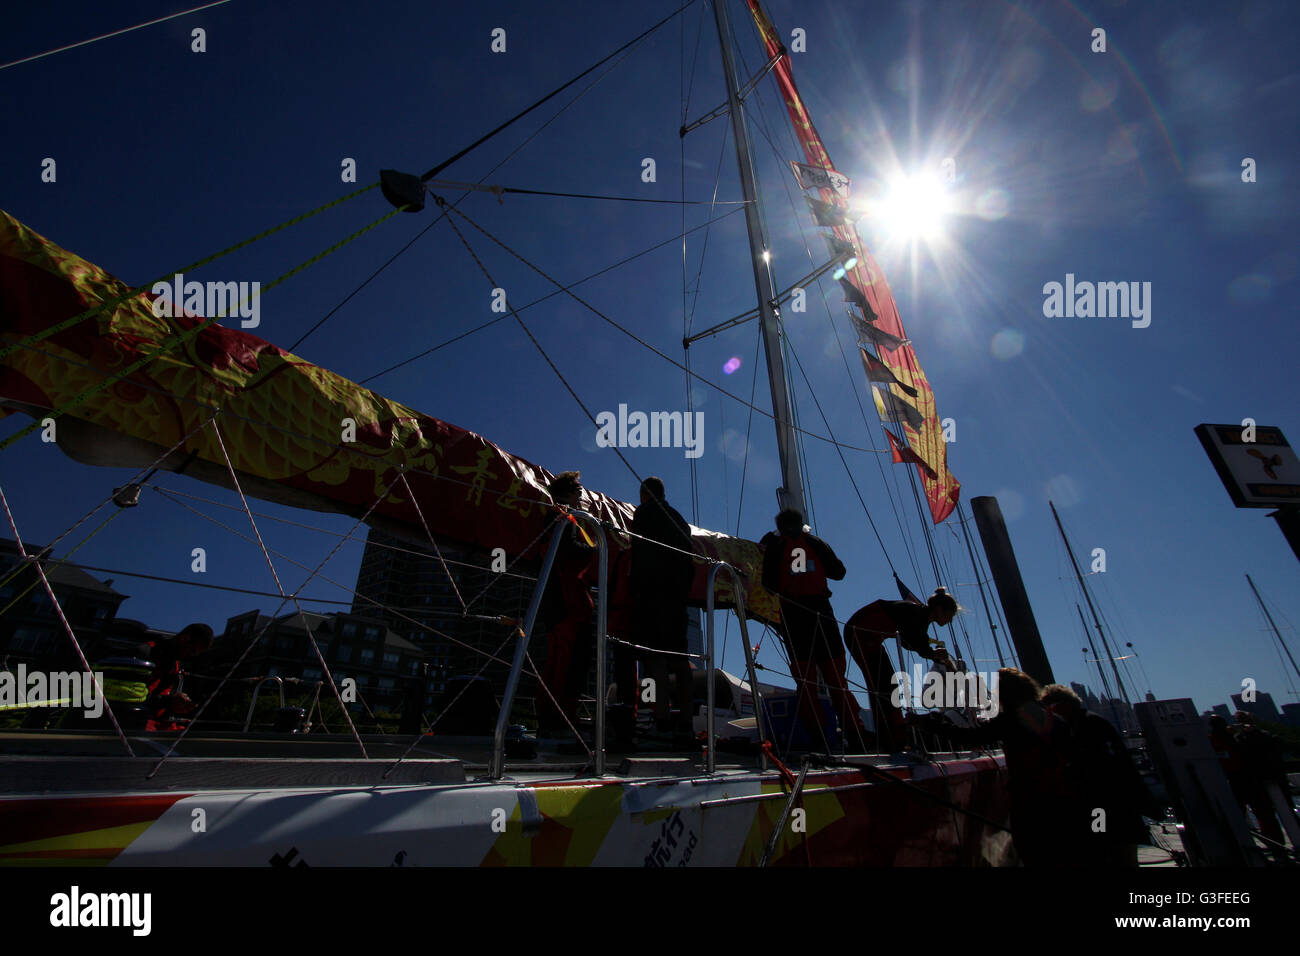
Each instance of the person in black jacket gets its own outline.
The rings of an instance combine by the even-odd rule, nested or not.
[[[803,515],[796,509],[785,509],[776,517],[777,533],[768,533],[760,543],[764,550],[763,586],[779,596],[783,634],[798,692],[798,715],[811,739],[830,749],[822,726],[817,696],[817,672],[829,688],[849,752],[865,753],[874,748],[874,738],[863,728],[857,703],[847,686],[845,649],[831,604],[828,580],[842,580],[846,574],[845,567],[828,544],[805,529]]]
[[[1295,816],[1292,810],[1281,742],[1273,735],[1257,727],[1254,716],[1241,710],[1235,713],[1236,724],[1231,730],[1240,769],[1235,789],[1243,810],[1248,805],[1258,820],[1262,834],[1270,841],[1269,849],[1276,863],[1292,862],[1283,847],[1285,829],[1293,840],[1297,832]],[[1279,798],[1275,803],[1270,791],[1275,787]]]
[[[869,703],[875,722],[878,741],[883,749],[890,751],[901,749],[906,742],[906,726],[901,709],[895,701],[894,665],[884,647],[886,639],[896,636],[900,645],[928,660],[951,667],[953,663],[945,650],[931,647],[928,634],[930,622],[946,626],[960,610],[956,600],[941,587],[936,589],[926,604],[897,600],[878,600],[856,611],[845,624],[845,641],[867,684]]]
[[[1149,829],[1142,819],[1144,813],[1157,818],[1163,815],[1144,785],[1123,739],[1111,723],[1101,716],[1086,709],[1076,693],[1066,685],[1054,684],[1044,689],[1040,702],[1065,721],[1070,731],[1075,761],[1070,769],[1071,789],[1077,804],[1069,825],[1075,829],[1072,841],[1081,848],[1084,864],[1092,866],[1137,867],[1137,845],[1149,843]]]
[[[617,743],[627,743],[631,735],[635,703],[641,690],[634,673],[636,659],[642,661],[644,674],[652,680],[654,710],[659,731],[673,733],[675,746],[686,748],[694,745],[692,672],[687,654],[687,602],[695,572],[689,523],[666,500],[664,482],[653,475],[641,483],[639,504],[631,524],[630,594],[633,612],[630,628],[633,643],[650,651],[637,651],[621,647],[616,654],[617,681],[623,706],[616,711],[612,729]],[[670,700],[677,712],[675,723],[670,710]],[[674,680],[669,693],[669,676]]]
[[[948,725],[942,734],[965,745],[991,746],[1000,741],[1005,755],[1008,778],[1009,815],[1014,845],[1025,867],[1073,867],[1081,863],[1078,830],[1067,825],[1077,805],[1071,794],[1068,770],[1074,763],[1074,745],[1066,723],[1039,703],[1040,688],[1032,677],[1013,667],[998,670],[998,716],[971,729]]]

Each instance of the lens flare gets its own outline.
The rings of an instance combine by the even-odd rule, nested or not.
[[[926,172],[895,179],[875,213],[893,238],[907,240],[936,240],[942,238],[944,230],[944,220],[950,205],[945,185],[938,176]]]
[[[741,366],[742,363],[740,358],[733,356],[723,366],[723,371],[725,375],[730,375],[737,371]]]

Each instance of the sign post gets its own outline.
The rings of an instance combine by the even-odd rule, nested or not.
[[[1270,516],[1275,519],[1295,554],[1300,560],[1300,460],[1278,427],[1257,426],[1248,418],[1241,425],[1203,424],[1196,426],[1195,431],[1235,505],[1240,508],[1277,508]]]

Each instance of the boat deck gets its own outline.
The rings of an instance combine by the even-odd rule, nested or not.
[[[490,737],[425,737],[412,748],[410,738],[396,736],[362,737],[367,757],[362,757],[355,738],[341,735],[315,735],[190,733],[168,759],[158,764],[180,734],[171,733],[127,735],[135,757],[125,756],[120,738],[101,732],[47,730],[0,732],[0,794],[250,789],[280,789],[470,784],[487,782]],[[560,741],[541,740],[534,758],[506,758],[503,783],[535,784],[595,778],[592,760],[584,753],[559,752]],[[656,778],[687,779],[707,775],[704,753],[643,750],[628,754],[607,753],[605,778],[643,779]],[[719,751],[714,762],[716,775],[749,775],[763,771],[760,757]],[[854,755],[853,759],[882,767],[909,767],[919,762],[904,754]]]

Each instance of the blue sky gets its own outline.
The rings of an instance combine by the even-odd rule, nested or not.
[[[1266,511],[1235,510],[1191,430],[1197,423],[1256,420],[1298,437],[1293,306],[1298,267],[1296,11],[1291,3],[886,2],[869,4],[771,1],[766,7],[781,34],[806,30],[807,52],[792,54],[796,80],[830,153],[859,196],[882,190],[895,175],[956,161],[944,241],[906,246],[868,217],[859,229],[885,270],[942,415],[957,423],[948,458],[964,494],[999,497],[1057,679],[1098,682],[1083,660],[1076,587],[1046,502],[1054,499],[1086,570],[1093,547],[1106,549],[1107,571],[1088,580],[1119,644],[1134,642],[1156,695],[1218,704],[1251,676],[1280,703],[1296,699],[1243,576],[1251,572],[1295,649],[1297,562]],[[339,163],[355,157],[363,184],[385,166],[422,173],[675,9],[674,2],[565,4],[265,4],[237,1],[0,71],[7,121],[0,167],[5,209],[44,235],[128,281],[143,282],[346,193]],[[529,189],[699,200],[739,198],[734,157],[721,120],[679,139],[686,74],[691,120],[723,100],[712,13],[697,4],[634,51],[542,131],[537,131],[586,81],[445,171],[447,180],[486,181]],[[586,485],[632,501],[636,483],[510,319],[366,384],[553,470],[581,468]],[[447,226],[437,225],[295,351],[357,381],[491,318],[489,287]],[[685,257],[677,241],[580,287],[581,296],[680,362],[684,309],[695,331],[753,307],[741,215],[691,235]],[[459,207],[477,223],[554,277],[569,283],[681,232],[681,207],[475,193]],[[626,449],[638,473],[662,475],[672,501],[697,524],[756,539],[771,526],[779,477],[770,422],[697,381],[694,406],[706,416],[698,513],[688,498],[690,463],[678,449]],[[591,410],[685,408],[684,374],[562,295],[521,313]],[[86,564],[186,578],[193,546],[208,548],[208,582],[274,590],[258,550],[155,495],[77,552]],[[794,371],[800,421],[809,432],[827,434],[806,382],[811,381],[836,439],[859,448],[886,448],[852,346],[837,288],[828,280],[786,328],[807,379]],[[433,219],[429,210],[393,219],[264,297],[259,335],[286,348]],[[0,476],[24,537],[47,542],[96,504],[128,473],[80,466],[33,436],[3,453]],[[833,597],[839,617],[894,591],[887,563],[833,447],[813,439],[805,447],[816,527],[850,568]],[[760,181],[778,288],[790,285],[826,255],[783,162],[798,158],[772,81],[751,102]],[[5,63],[172,13],[183,5],[44,3],[9,12],[0,52]],[[917,592],[935,586],[903,468],[872,452],[844,451],[894,564]],[[388,210],[373,193],[206,267],[196,279],[268,281]],[[1151,326],[1139,330],[1123,319],[1043,317],[1043,286],[1070,273],[1080,280],[1151,282]],[[175,628],[199,615],[215,623],[265,601],[117,577],[124,615]],[[695,344],[691,366],[708,381],[748,397],[756,356],[753,324]],[[963,602],[977,660],[994,656],[964,548],[951,521],[934,531],[945,580]],[[470,240],[515,304],[536,300],[554,287],[479,236]],[[264,521],[269,544],[314,567],[334,538]],[[746,73],[758,68],[761,47],[743,6],[731,11]],[[259,509],[339,533],[350,521],[263,505]],[[362,548],[346,546],[325,572],[352,585]],[[161,484],[231,505],[231,494],[171,475]],[[344,592],[314,581],[306,594],[346,601]],[[58,182],[40,182],[42,158],[58,161]],[[1090,52],[1093,27],[1107,30],[1107,53]],[[1256,160],[1258,182],[1241,182],[1242,158]],[[193,28],[206,29],[206,53],[190,52]],[[657,183],[641,182],[644,158],[656,159]],[[506,53],[489,49],[495,27],[506,29]],[[688,229],[710,217],[708,207],[690,206]],[[239,515],[200,505],[243,531]],[[281,566],[287,588],[307,574]],[[0,421],[5,437],[27,423]]]

